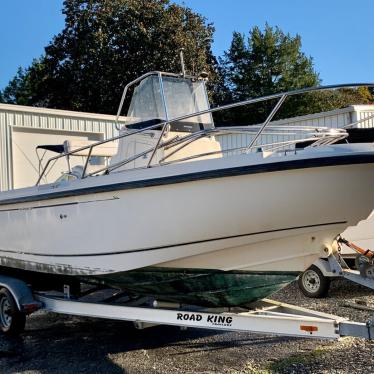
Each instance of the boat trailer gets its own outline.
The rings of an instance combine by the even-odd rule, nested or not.
[[[300,337],[335,339],[346,336],[374,339],[374,317],[366,323],[353,322],[341,317],[266,299],[250,305],[251,309],[237,308],[203,308],[156,301],[145,298],[132,299],[117,290],[106,290],[96,286],[82,293],[80,297],[75,298],[70,295],[70,289],[68,285],[64,286],[64,292],[58,293],[33,292],[29,286],[21,280],[7,276],[0,275],[0,328],[6,335],[15,335],[21,333],[25,326],[26,316],[38,310],[42,310],[69,315],[128,321],[132,321],[137,329],[141,329],[157,325],[174,325],[183,328],[189,327],[222,330],[239,331]],[[100,299],[96,299],[99,293]]]

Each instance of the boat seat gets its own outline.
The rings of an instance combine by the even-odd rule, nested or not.
[[[104,143],[96,146],[92,148],[91,156],[102,157],[113,157],[117,152],[118,144],[115,140],[110,142]],[[66,153],[74,151],[80,148],[92,145],[98,142],[95,141],[75,140],[66,140],[64,143],[64,148]],[[73,154],[73,156],[89,156],[89,147],[83,150]]]
[[[83,169],[85,168],[81,165],[77,165],[73,167],[72,166],[71,172],[70,174],[76,177],[78,178],[76,179],[81,179],[83,174]]]
[[[70,172],[63,173],[55,182],[55,185],[63,185],[70,181],[78,179],[82,179],[83,171],[84,167],[81,165],[77,165],[73,167]]]

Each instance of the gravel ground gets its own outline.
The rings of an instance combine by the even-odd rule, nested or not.
[[[39,312],[28,318],[26,331],[21,337],[11,340],[0,336],[0,373],[22,373],[26,374],[49,373],[218,373],[257,373],[261,374],[276,373],[374,373],[374,342],[365,341],[361,339],[345,338],[338,341],[330,341],[257,335],[248,333],[222,332],[212,330],[190,329],[183,331],[175,327],[159,326],[143,330],[135,330],[129,323],[63,316],[50,313]],[[358,321],[366,321],[371,317],[371,313],[341,306],[342,302],[360,300],[374,306],[374,294],[366,289],[343,280],[337,280],[332,283],[329,297],[325,299],[309,299],[303,296],[294,283],[271,298],[317,310],[340,315]]]

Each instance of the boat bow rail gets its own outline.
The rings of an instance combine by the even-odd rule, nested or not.
[[[102,173],[107,174],[140,158],[148,158],[146,168],[163,165],[173,162],[183,162],[208,156],[221,155],[234,152],[245,153],[255,151],[272,152],[294,146],[299,143],[307,143],[307,147],[313,147],[332,144],[346,138],[348,135],[345,129],[333,129],[324,127],[292,126],[279,126],[271,125],[272,120],[288,97],[318,91],[344,88],[374,87],[372,83],[345,84],[313,87],[265,96],[212,108],[201,110],[186,114],[171,117],[169,108],[165,97],[164,78],[177,79],[188,79],[192,82],[200,81],[206,97],[205,81],[194,77],[155,71],[145,74],[130,83],[125,87],[122,95],[115,122],[118,130],[118,119],[122,111],[126,96],[130,87],[142,82],[150,77],[157,77],[159,86],[160,100],[164,119],[159,120],[154,124],[137,129],[128,129],[117,136],[69,151],[66,151],[48,160],[39,177],[36,185],[40,184],[48,169],[53,166],[58,159],[66,157],[70,173],[69,156],[86,154],[86,160],[82,169],[81,178],[84,178]],[[184,121],[188,121],[218,112],[272,100],[277,100],[275,105],[263,123],[259,125],[228,127],[220,127],[208,126],[184,136],[177,136],[163,141],[164,135],[168,133],[173,125]],[[139,134],[145,134],[151,132],[154,137],[154,131],[158,129],[158,138],[154,145],[142,151],[89,173],[87,172],[90,158],[95,153],[94,149],[110,142],[115,142],[128,137],[133,137]],[[238,133],[250,135],[249,143],[244,147],[236,147],[228,149],[210,150],[171,160],[169,158],[191,144],[201,139],[216,136],[224,136]],[[268,135],[283,135],[291,135],[296,139],[289,139],[282,141],[258,143],[259,139]],[[167,155],[155,162],[155,154],[162,149],[172,149]]]

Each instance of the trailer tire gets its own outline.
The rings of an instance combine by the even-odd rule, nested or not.
[[[24,331],[26,321],[26,317],[25,313],[21,312],[18,308],[13,296],[6,288],[0,288],[0,329],[4,334],[13,336],[19,334]]]
[[[326,296],[328,292],[330,285],[330,279],[324,276],[318,267],[314,265],[312,265],[305,271],[299,276],[298,283],[300,289],[305,296],[312,298],[322,298]]]

